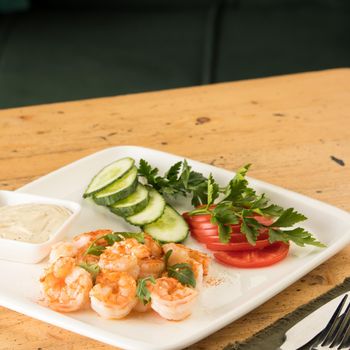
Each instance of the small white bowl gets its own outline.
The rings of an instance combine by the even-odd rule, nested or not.
[[[48,255],[53,244],[63,239],[67,231],[78,215],[81,209],[80,205],[75,202],[28,194],[17,192],[0,190],[0,206],[31,203],[40,204],[50,204],[62,206],[70,210],[72,214],[52,235],[48,240],[42,243],[30,243],[26,242],[0,238],[0,259],[2,259],[24,263],[38,263]]]

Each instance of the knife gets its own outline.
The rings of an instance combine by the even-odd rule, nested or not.
[[[323,330],[326,326],[332,315],[336,309],[341,300],[346,294],[350,294],[350,291],[343,294],[325,304],[316,310],[300,321],[294,326],[287,331],[285,335],[285,341],[278,350],[295,350],[309,342],[312,338]]]

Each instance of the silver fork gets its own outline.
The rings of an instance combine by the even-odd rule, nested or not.
[[[307,343],[301,347],[296,350],[312,350],[331,349],[344,350],[350,348],[350,302],[341,316],[340,314],[349,295],[345,295],[339,304],[325,328]]]

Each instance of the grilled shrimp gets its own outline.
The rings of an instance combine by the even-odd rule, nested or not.
[[[203,268],[202,264],[191,258],[190,257],[187,261],[187,263],[191,266],[196,282],[196,288],[198,289],[202,286],[203,280]]]
[[[162,273],[165,269],[165,264],[163,259],[155,258],[146,258],[139,260],[139,265],[140,269],[139,278],[144,278],[150,276],[154,276],[152,277],[156,278],[160,277]]]
[[[161,245],[150,236],[151,235],[146,234],[144,238],[144,245],[148,248],[150,252],[152,257],[157,258],[161,258],[164,254]]]
[[[165,264],[162,258],[164,254],[162,248],[158,242],[153,239],[150,235],[145,235],[145,240],[144,245],[148,250],[149,254],[145,257],[139,260],[140,273],[139,278],[143,278],[145,277],[152,276],[157,279],[162,273],[165,269]]]
[[[186,247],[180,244],[172,243],[167,243],[162,246],[163,250],[165,254],[169,251],[172,250],[172,252],[168,260],[168,264],[171,265],[177,264],[179,263],[183,263],[187,262],[190,257],[189,258],[189,253]]]
[[[86,254],[87,250],[92,243],[96,241],[96,244],[104,246],[108,244],[104,239],[99,240],[98,238],[113,232],[112,230],[109,230],[99,230],[83,233],[78,235],[74,237],[72,242],[76,247],[78,251],[76,256],[77,262],[98,263],[99,257],[95,255],[90,254]]]
[[[45,303],[53,310],[61,312],[70,312],[78,310],[84,307],[89,302],[89,293],[93,285],[91,276],[87,271],[82,268],[77,266],[74,258],[70,257],[60,257],[49,266],[42,277],[40,278],[41,288]]]
[[[208,275],[209,268],[210,262],[210,258],[208,255],[197,250],[196,250],[186,247],[187,251],[188,251],[189,257],[193,259],[202,265],[203,269],[203,274],[204,276]]]
[[[152,300],[151,305],[152,309],[165,319],[172,320],[182,320],[191,314],[193,306],[194,306],[198,292],[190,287],[183,286],[180,282],[173,278],[163,277],[156,280],[156,284],[150,287]]]
[[[76,247],[73,243],[61,241],[53,245],[49,256],[49,262],[52,263],[61,257],[70,257],[75,258],[78,252],[78,251]]]
[[[73,238],[73,243],[79,251],[80,252],[85,252],[88,247],[99,237],[112,233],[114,231],[107,229],[103,230],[99,230],[83,233],[78,235]]]
[[[128,238],[123,241],[119,242],[118,242],[121,247],[123,247],[125,254],[131,254],[135,256],[139,259],[147,258],[151,256],[151,253],[147,246],[138,242],[136,239],[132,238]]]
[[[135,279],[125,272],[105,272],[98,276],[96,285],[91,289],[90,293],[91,307],[95,311],[102,317],[108,319],[119,319],[125,317],[137,303],[136,292],[136,283]]]
[[[148,258],[150,255],[148,248],[138,242],[134,239],[130,238],[119,242],[114,243],[112,246],[106,248],[103,254],[101,254],[98,264],[102,270],[118,271],[122,271],[127,272],[135,279],[138,277],[140,270],[138,263],[139,259]]]
[[[91,262],[97,262],[98,257],[90,255],[85,254],[86,250],[94,240],[104,235],[113,232],[110,230],[98,230],[81,234],[74,237],[72,242],[66,242],[62,241],[57,243],[53,245],[50,253],[49,262],[51,263],[61,257],[72,257],[76,258],[78,262],[84,261]]]

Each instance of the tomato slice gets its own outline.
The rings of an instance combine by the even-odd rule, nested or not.
[[[188,212],[186,212],[182,214],[184,218],[186,221],[199,222],[210,222],[211,216],[210,214],[192,215],[191,216],[186,213]]]
[[[217,225],[210,222],[201,222],[191,221],[187,221],[191,229],[196,229],[203,230],[210,229],[218,231],[218,227]],[[240,232],[240,224],[232,224],[231,226],[234,231],[236,232]]]
[[[236,267],[245,268],[255,268],[269,266],[274,264],[284,259],[288,254],[289,249],[289,245],[285,243],[281,242],[276,242],[260,250],[244,251],[222,251],[214,253],[215,258],[221,263],[232,266]]]
[[[217,228],[216,224],[211,223],[211,215],[207,214],[199,215],[194,215],[190,216],[186,213],[184,213],[183,216],[189,225],[194,228],[198,228],[202,229]],[[253,217],[256,220],[260,223],[267,226],[271,225],[274,221],[270,218],[265,217],[257,215]],[[234,226],[240,226],[240,224],[234,224],[236,225],[231,225]]]
[[[209,235],[214,236],[218,236],[218,229],[217,227],[213,228],[196,228],[190,227],[191,234],[192,233],[199,235],[207,236]],[[233,234],[240,234],[240,226],[236,225],[231,225]]]
[[[214,224],[209,221],[202,221],[204,222],[198,221],[192,221],[191,219],[187,221],[187,222],[191,228],[200,229],[216,229],[219,227],[215,224]]]
[[[197,234],[193,232],[191,232],[192,237],[193,237],[200,242],[205,244],[210,243],[221,243],[217,234],[213,235],[207,235]],[[230,242],[233,243],[247,242],[246,236],[241,234],[231,234],[231,237]]]
[[[206,244],[208,249],[216,251],[246,251],[257,250],[262,249],[270,245],[270,243],[268,239],[263,240],[257,241],[255,245],[251,245],[250,243],[246,242],[225,243],[215,242],[208,243]]]
[[[221,243],[218,235],[203,235],[196,233],[192,231],[191,234],[193,237],[202,243]],[[232,233],[231,236],[230,243],[234,243],[247,242],[247,239],[245,235],[236,233]],[[269,235],[268,237],[267,231],[266,233],[262,233],[257,237],[257,241],[264,240],[268,239]]]

